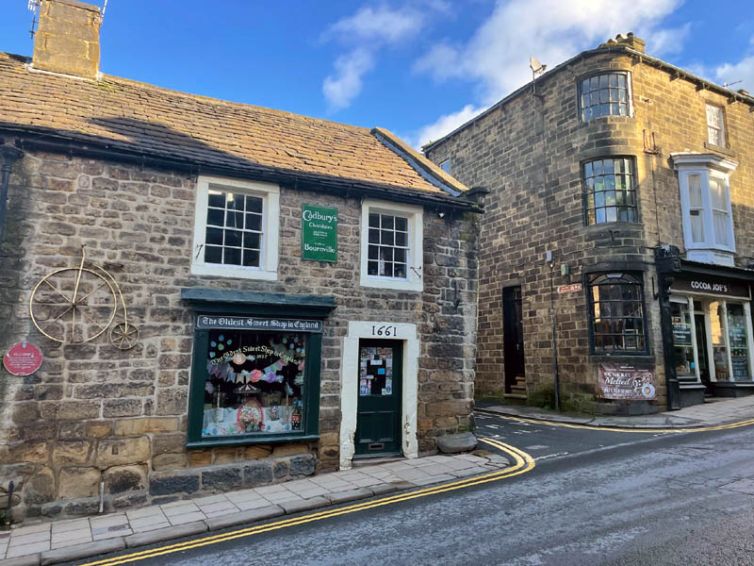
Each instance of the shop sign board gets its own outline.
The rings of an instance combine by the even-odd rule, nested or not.
[[[43,361],[43,355],[38,347],[24,340],[24,341],[14,344],[3,357],[3,364],[6,370],[11,374],[15,376],[26,376],[31,375],[40,369]]]
[[[682,291],[703,294],[720,295],[729,297],[750,298],[750,293],[749,286],[745,284],[721,279],[700,276],[696,276],[691,279],[676,279],[671,286],[671,291]]]
[[[627,400],[652,400],[656,398],[655,376],[652,370],[636,367],[632,365],[609,363],[604,363],[599,365],[599,394],[604,399]]]
[[[338,212],[337,208],[330,208],[307,204],[302,206],[302,259],[307,260],[329,262],[337,262],[337,238]]]
[[[252,317],[241,317],[206,315],[197,315],[197,329],[226,329],[249,330],[276,331],[295,331],[302,332],[321,333],[323,329],[323,324],[321,320],[298,319],[264,318]]]

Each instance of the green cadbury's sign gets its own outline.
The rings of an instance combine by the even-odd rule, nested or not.
[[[308,260],[330,262],[337,262],[337,238],[338,210],[334,208],[328,208],[314,205],[304,204],[302,208],[302,260]]]

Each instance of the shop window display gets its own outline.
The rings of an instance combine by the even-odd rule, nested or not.
[[[223,437],[254,434],[285,434],[302,430],[305,410],[304,392],[307,346],[307,335],[302,333],[277,333],[225,330],[211,330],[209,334],[209,341],[206,363],[207,372],[204,390],[204,407],[201,438]]]
[[[749,365],[748,335],[747,328],[747,318],[742,304],[728,303],[727,306],[728,330],[728,334],[730,349],[732,377],[736,381],[751,381]]]
[[[694,348],[692,334],[692,324],[691,317],[687,303],[671,302],[672,313],[674,358],[675,360],[676,372],[679,378],[696,379],[696,371],[694,357]]]

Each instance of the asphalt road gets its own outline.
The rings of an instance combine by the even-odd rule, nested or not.
[[[510,422],[497,418],[481,418],[478,422],[480,435],[494,436],[537,457],[537,467],[526,475],[456,492],[421,499],[154,559],[152,564],[254,564],[443,565],[458,564],[567,565],[713,565],[754,564],[754,427],[731,431],[663,435],[576,430]]]

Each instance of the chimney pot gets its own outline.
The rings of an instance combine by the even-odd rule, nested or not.
[[[39,25],[35,35],[32,67],[36,69],[93,79],[98,78],[100,55],[99,31],[102,19],[100,8],[74,0],[42,0],[40,4]]]

